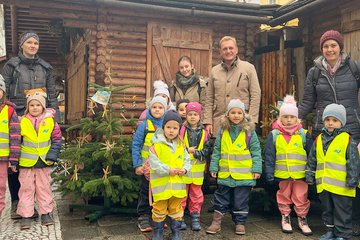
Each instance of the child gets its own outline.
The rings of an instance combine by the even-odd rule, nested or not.
[[[305,130],[304,130],[298,120],[298,110],[294,96],[287,95],[284,99],[283,105],[280,108],[280,112],[278,120],[273,125],[273,129],[267,137],[265,152],[265,166],[266,180],[270,183],[279,181],[279,189],[276,196],[279,210],[282,215],[281,227],[284,233],[292,233],[291,219],[290,214],[291,210],[290,205],[294,203],[294,209],[298,217],[298,225],[303,234],[307,236],[313,234],[307,223],[306,217],[310,207],[310,202],[307,197],[308,191],[308,185],[305,181],[305,167],[307,158],[307,154],[310,150],[312,143],[312,136]]]
[[[21,142],[20,129],[18,117],[15,110],[15,104],[12,103],[6,100],[5,96],[6,92],[6,86],[2,75],[0,75],[0,218],[5,206],[5,202],[6,184],[8,173],[8,168],[10,168],[12,172],[17,172],[16,168],[18,164],[18,160],[20,155],[20,146]]]
[[[152,99],[149,104],[147,113],[146,118],[138,127],[135,133],[132,144],[132,156],[133,166],[137,175],[141,176],[141,180],[140,193],[138,201],[137,211],[139,215],[138,221],[138,225],[139,229],[143,232],[147,232],[152,230],[150,220],[151,208],[149,204],[149,181],[145,178],[143,168],[145,159],[147,159],[149,154],[149,149],[151,145],[150,141],[156,129],[162,127],[162,123],[164,114],[166,110],[167,105],[165,100],[163,97],[157,96]]]
[[[186,107],[189,102],[189,100],[187,99],[181,99],[176,102],[176,110],[181,117],[183,122],[183,124],[186,119]]]
[[[182,198],[186,197],[186,187],[182,176],[188,172],[191,168],[189,155],[186,150],[185,146],[179,136],[179,132],[182,121],[180,116],[174,111],[170,110],[165,114],[162,129],[158,129],[152,139],[153,146],[151,146],[149,156],[151,169],[150,172],[150,180],[152,195],[154,200],[152,212],[153,228],[153,240],[159,240],[163,238],[164,221],[168,215],[171,219],[172,240],[177,240],[181,239],[180,229],[183,212],[181,205]]]
[[[56,162],[61,146],[62,137],[60,128],[54,119],[55,109],[46,109],[46,101],[47,95],[44,89],[32,89],[30,90],[25,90],[27,101],[25,115],[20,122],[21,134],[22,138],[21,151],[19,162],[20,169],[19,178],[20,183],[19,200],[17,212],[22,218],[20,224],[20,229],[29,229],[31,226],[31,218],[34,213],[34,197],[35,195],[38,207],[38,211],[41,216],[41,224],[45,226],[53,225],[54,221],[49,214],[53,211],[54,203],[51,186],[51,171],[50,167]]]
[[[217,177],[218,188],[214,194],[214,213],[211,225],[207,228],[206,232],[212,234],[219,232],[221,228],[221,221],[226,212],[231,210],[232,218],[236,226],[235,233],[241,235],[245,234],[245,225],[249,209],[248,202],[251,189],[256,183],[256,179],[260,178],[262,171],[262,163],[260,143],[254,130],[255,125],[245,114],[245,104],[238,99],[231,99],[228,105],[226,113],[223,119],[222,126],[217,135],[215,140],[214,149],[209,169],[212,177]]]
[[[200,103],[195,102],[191,102],[186,105],[186,121],[180,131],[180,135],[184,140],[185,145],[190,155],[192,169],[183,177],[186,184],[187,196],[182,201],[182,206],[185,211],[188,200],[188,207],[191,218],[191,227],[193,231],[197,231],[201,230],[199,219],[202,205],[204,201],[204,195],[203,197],[202,187],[206,162],[207,157],[210,155],[211,147],[210,140],[204,126],[201,122],[202,112],[202,107]],[[186,225],[183,221],[181,229],[186,229]]]
[[[320,237],[321,240],[332,239],[350,239],[352,235],[352,203],[359,180],[358,172],[359,166],[359,156],[356,144],[350,135],[344,129],[346,122],[346,111],[344,106],[334,103],[326,106],[324,110],[322,118],[324,125],[321,135],[317,136],[309,154],[308,162],[306,166],[306,181],[310,184],[316,183],[316,187],[322,204],[323,211],[322,218],[327,229],[326,233]]]

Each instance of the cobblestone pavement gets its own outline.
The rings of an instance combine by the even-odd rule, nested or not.
[[[7,190],[6,197],[6,205],[4,210],[0,219],[0,240],[39,240],[43,239],[52,240],[58,240],[62,239],[61,228],[56,206],[52,214],[55,224],[47,227],[41,225],[40,217],[33,220],[31,228],[28,230],[20,230],[19,220],[12,220],[10,217],[10,208],[11,204],[9,192]],[[57,199],[59,197],[54,197]]]

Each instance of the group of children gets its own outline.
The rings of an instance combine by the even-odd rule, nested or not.
[[[202,107],[200,103],[183,100],[177,102],[178,113],[169,109],[170,98],[156,95],[149,103],[145,119],[139,126],[134,137],[132,151],[133,163],[136,174],[141,176],[141,189],[138,207],[140,231],[153,231],[153,240],[163,239],[163,232],[166,227],[165,220],[169,215],[171,222],[172,239],[182,239],[180,230],[186,228],[183,217],[185,208],[188,209],[191,219],[191,229],[198,232],[201,228],[199,218],[204,199],[201,187],[203,183],[206,159],[213,149],[209,169],[211,176],[217,179],[218,187],[214,195],[214,211],[212,223],[205,231],[211,235],[220,231],[223,216],[230,211],[235,225],[235,233],[241,235],[246,234],[245,225],[249,209],[249,195],[262,173],[262,159],[260,143],[255,130],[255,125],[245,112],[245,104],[238,99],[230,100],[219,131],[217,135],[212,149],[209,136],[201,122],[202,116]],[[334,239],[338,240],[351,238],[351,205],[359,179],[359,153],[351,136],[343,130],[346,123],[346,111],[342,105],[331,104],[326,107],[323,114],[324,130],[313,142],[311,135],[302,126],[298,118],[298,110],[293,96],[286,96],[280,110],[279,118],[273,125],[273,129],[268,136],[265,151],[264,167],[266,180],[269,184],[278,183],[279,189],[276,196],[279,210],[282,216],[281,225],[283,233],[292,233],[292,228],[290,215],[292,203],[297,217],[298,226],[305,236],[313,234],[306,219],[310,206],[310,202],[307,197],[309,184],[316,184],[323,207],[323,219],[328,230],[320,239]]]
[[[29,229],[31,226],[32,218],[34,214],[34,197],[38,207],[38,212],[41,216],[41,223],[45,226],[51,225],[55,224],[49,213],[52,213],[54,206],[51,184],[50,168],[57,160],[61,147],[62,136],[60,128],[54,119],[55,110],[46,108],[46,103],[47,95],[44,89],[33,89],[25,91],[26,97],[26,108],[25,115],[19,118],[16,113],[16,106],[6,99],[6,86],[3,78],[0,74],[0,217],[5,207],[5,200],[6,184],[8,173],[8,169],[13,172],[19,171],[19,180],[21,185],[19,192],[19,200],[17,208],[17,212],[22,218],[20,221],[20,229]]]

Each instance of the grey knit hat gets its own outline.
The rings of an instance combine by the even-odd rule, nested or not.
[[[240,108],[243,112],[245,115],[245,104],[239,99],[231,99],[229,103],[227,108],[226,115],[228,115],[229,111],[233,108]]]
[[[21,47],[27,39],[31,38],[31,37],[35,38],[39,43],[39,36],[34,32],[27,32],[23,34],[19,42],[19,46]]]
[[[157,103],[161,103],[159,104],[163,105],[165,112],[167,108],[167,104],[166,101],[163,97],[159,96],[155,96],[157,97],[153,97],[150,102],[148,106],[148,109],[151,109],[153,105],[153,104]]]
[[[4,93],[6,93],[6,87],[3,76],[0,74],[0,89],[3,90]]]
[[[346,110],[344,106],[340,104],[336,104],[334,103],[327,105],[326,108],[325,107],[322,118],[323,122],[325,119],[325,118],[330,116],[336,118],[341,122],[342,126],[345,126],[346,122]]]

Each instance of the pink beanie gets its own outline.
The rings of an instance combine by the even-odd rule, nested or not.
[[[165,94],[170,100],[170,93],[169,95],[168,85],[164,82],[161,80],[156,80],[153,85],[154,87],[154,96],[156,96],[160,94]]]
[[[202,105],[200,103],[196,102],[191,102],[187,104],[186,107],[186,114],[190,112],[190,111],[194,111],[198,113],[201,117],[202,115]]]
[[[296,100],[295,102],[294,96],[290,95],[286,95],[283,101],[283,103],[280,108],[280,117],[284,115],[288,115],[295,116],[298,118],[298,109],[296,105]]]

